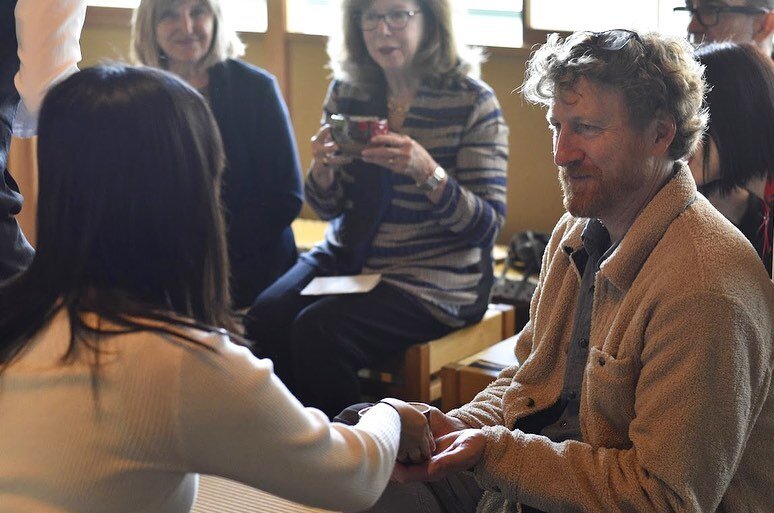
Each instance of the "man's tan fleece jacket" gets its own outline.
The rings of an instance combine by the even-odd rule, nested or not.
[[[555,443],[544,437],[513,430],[516,420],[553,405],[561,392],[580,276],[568,254],[582,245],[580,237],[587,220],[565,215],[556,226],[544,258],[540,284],[531,304],[530,322],[517,338],[516,351],[522,367],[507,369],[469,404],[450,413],[474,427],[483,427],[488,440],[483,458],[474,473],[485,490],[478,512],[518,511],[520,502],[548,512],[774,512],[774,400],[771,387],[774,347],[774,286],[749,242],[699,194],[687,168],[679,164],[677,173],[649,203],[596,275],[589,356],[585,369],[580,414],[583,441]]]

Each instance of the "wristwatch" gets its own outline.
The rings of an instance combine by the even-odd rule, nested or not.
[[[429,192],[433,191],[439,187],[441,183],[445,181],[447,177],[446,171],[440,166],[436,166],[432,174],[423,182],[416,184],[419,189],[424,192]]]

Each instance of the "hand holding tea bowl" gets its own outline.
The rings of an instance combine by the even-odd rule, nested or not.
[[[376,164],[391,170],[396,173],[405,175],[411,178],[417,183],[424,183],[438,166],[436,162],[423,146],[409,136],[391,132],[381,135],[377,135],[371,138],[368,145],[361,153],[361,157],[364,162]]]
[[[311,139],[312,152],[313,158],[310,170],[316,184],[323,190],[327,190],[333,182],[335,168],[352,162],[353,158],[340,153],[340,148],[332,136],[332,125],[325,123]]]
[[[312,139],[312,152],[314,158],[311,169],[315,181],[322,190],[328,189],[334,180],[334,168],[351,163],[355,158],[387,168],[396,173],[408,176],[418,183],[424,183],[438,166],[424,147],[408,136],[389,131],[386,120],[377,117],[357,116],[348,116],[336,114],[331,116],[330,123],[324,124]]]

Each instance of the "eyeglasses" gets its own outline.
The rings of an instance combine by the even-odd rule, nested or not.
[[[693,7],[691,3],[687,2],[685,7],[674,7],[673,12],[687,12],[698,20],[701,25],[705,27],[716,26],[719,22],[720,14],[725,13],[732,13],[748,15],[755,15],[768,13],[770,10],[764,7],[744,6],[711,5],[705,6]]]
[[[591,35],[593,39],[591,42],[596,48],[609,51],[618,51],[624,48],[630,41],[635,40],[645,50],[644,44],[638,33],[630,30],[622,29],[614,29],[601,32],[592,32]]]
[[[404,29],[412,18],[421,12],[421,10],[393,10],[383,14],[370,13],[368,12],[359,14],[358,18],[361,30],[366,31],[370,31],[376,29],[380,21],[384,20],[387,26],[392,30],[400,30]]]

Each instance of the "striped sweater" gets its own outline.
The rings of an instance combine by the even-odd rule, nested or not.
[[[508,145],[508,131],[498,101],[490,87],[478,80],[462,77],[442,86],[427,79],[418,90],[400,132],[414,139],[447,171],[449,178],[440,202],[434,205],[409,177],[381,169],[384,178],[378,187],[387,188],[385,206],[376,217],[370,240],[364,250],[363,273],[381,273],[384,280],[416,300],[442,323],[455,327],[478,321],[485,311],[493,278],[491,250],[505,216]],[[309,203],[322,219],[333,220],[342,215],[361,198],[352,196],[350,186],[369,170],[367,165],[358,160],[338,170],[334,185],[324,193],[317,189],[313,180],[306,180],[306,195]],[[377,94],[347,83],[334,80],[325,103],[324,121],[333,113],[385,115],[386,109],[384,92]],[[337,245],[348,223],[333,223],[328,232],[326,244]]]

